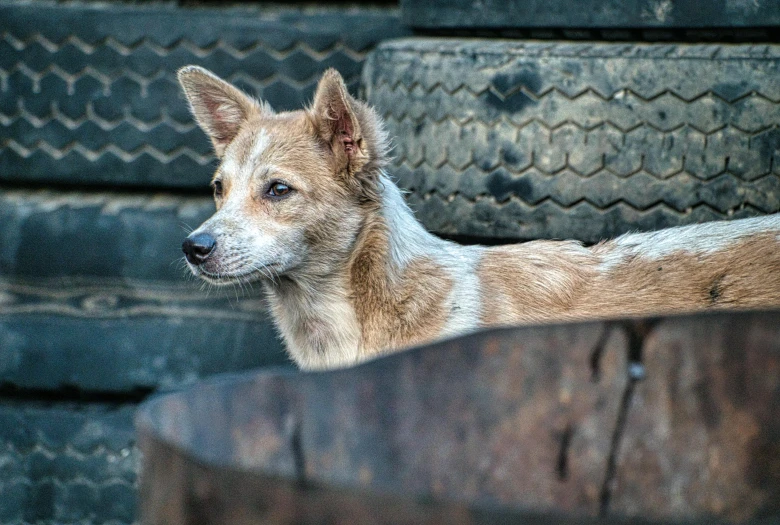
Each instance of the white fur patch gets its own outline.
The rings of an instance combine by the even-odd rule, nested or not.
[[[360,329],[351,303],[338,285],[320,283],[319,287],[310,289],[305,286],[282,292],[274,286],[265,285],[277,325],[285,340],[288,350],[297,364],[304,370],[318,370],[352,365],[360,362]]]
[[[711,254],[725,249],[732,244],[744,238],[755,234],[773,232],[780,229],[780,214],[739,220],[734,222],[722,221],[670,228],[654,232],[627,234],[619,237],[607,245],[614,248],[603,256],[600,268],[601,272],[608,272],[631,257],[639,257],[653,260],[663,258],[676,253]]]
[[[380,178],[380,185],[383,201],[382,212],[388,228],[391,261],[398,269],[402,269],[412,261],[420,257],[431,256],[432,249],[441,248],[445,242],[426,231],[415,218],[411,210],[404,200],[400,190],[389,178],[385,173]]]
[[[473,330],[478,327],[480,307],[479,280],[475,270],[482,248],[478,247],[463,247],[443,240],[428,232],[415,218],[413,213],[404,200],[402,193],[385,173],[380,179],[383,202],[382,212],[389,232],[389,251],[392,263],[399,271],[415,260],[423,257],[430,258],[444,269],[454,284],[444,307],[449,309],[447,321],[440,335],[444,337]]]
[[[251,159],[256,159],[260,157],[270,143],[270,138],[268,134],[265,129],[260,129],[256,140],[252,148],[251,155]]]
[[[474,246],[460,246],[452,244],[449,253],[435,257],[436,261],[444,266],[449,274],[453,284],[446,306],[450,309],[448,319],[439,337],[447,337],[476,330],[479,326],[481,307],[481,287],[477,273],[476,268],[485,248]]]
[[[221,164],[220,169],[221,172],[227,175],[235,176],[238,172],[240,167],[238,163],[233,155],[226,154]]]

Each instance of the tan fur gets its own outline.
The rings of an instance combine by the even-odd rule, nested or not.
[[[599,260],[590,251],[573,242],[535,241],[522,244],[488,248],[481,258],[477,270],[482,293],[482,310],[480,314],[480,324],[484,326],[539,322],[555,319],[573,318],[572,310],[582,296],[592,285],[596,276],[595,267]]]
[[[661,312],[678,312],[727,308],[752,309],[780,305],[780,243],[776,232],[759,233],[736,241],[726,249],[706,254],[688,253],[683,249],[672,255],[657,259],[634,257],[599,277],[580,309],[594,316],[635,316]]]
[[[412,262],[398,274],[394,275],[388,256],[387,232],[382,224],[374,224],[364,232],[357,244],[354,257],[350,262],[350,286],[364,346],[368,349],[395,349],[434,340],[442,330],[447,318],[444,302],[452,287],[452,283],[441,267],[428,257],[422,257]]]
[[[509,324],[650,315],[662,313],[690,312],[708,309],[749,309],[780,305],[780,243],[775,232],[755,235],[735,242],[728,249],[706,254],[689,253],[682,245],[678,253],[655,259],[634,256],[607,271],[599,271],[602,256],[617,249],[612,242],[602,243],[589,250],[571,242],[540,241],[491,249],[486,252],[477,271],[483,286],[483,308],[480,318],[482,326]]]
[[[721,308],[760,308],[780,305],[780,217],[625,236],[587,249],[577,242],[538,241],[503,247],[463,247],[434,237],[421,227],[382,168],[387,164],[388,141],[380,119],[370,107],[350,97],[338,72],[325,72],[309,109],[277,113],[206,71],[190,65],[178,74],[197,121],[210,137],[221,162],[214,176],[216,212],[190,236],[209,236],[215,241],[206,259],[187,260],[193,273],[214,284],[241,284],[258,280],[263,283],[275,322],[294,361],[305,370],[347,366],[383,353],[488,326],[644,315]],[[269,188],[281,182],[291,190],[281,198],[268,194]]]

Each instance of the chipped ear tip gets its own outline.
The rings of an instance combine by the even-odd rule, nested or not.
[[[212,77],[216,76],[206,69],[196,65],[187,65],[180,68],[177,72],[177,78],[181,79],[191,75],[192,74],[200,74]]]
[[[190,73],[199,69],[199,67],[194,65],[187,65],[178,69],[177,74],[179,76],[185,75]]]

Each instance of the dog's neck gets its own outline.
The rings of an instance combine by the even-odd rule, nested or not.
[[[417,317],[431,314],[424,310],[437,308],[448,291],[449,283],[434,261],[437,254],[454,249],[454,245],[436,237],[425,230],[405,203],[400,189],[383,173],[379,184],[381,203],[367,213],[348,256],[330,273],[323,275],[302,275],[281,279],[278,283],[267,286],[273,317],[296,361],[304,368],[326,368],[336,363],[357,362],[376,353],[379,349],[388,350],[408,342],[403,334],[420,328],[414,325],[424,320]],[[396,331],[388,331],[386,323],[398,324]],[[382,334],[393,333],[390,341]]]
[[[387,233],[388,257],[391,268],[401,271],[414,261],[422,257],[429,257],[434,253],[440,251],[450,244],[443,241],[429,232],[419,223],[406,203],[400,189],[384,174],[380,179],[382,200],[381,213],[381,219]]]

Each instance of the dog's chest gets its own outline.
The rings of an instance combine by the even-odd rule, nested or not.
[[[358,361],[360,348],[360,330],[353,307],[344,293],[334,290],[309,293],[301,290],[277,290],[269,295],[269,300],[277,327],[281,333],[295,362],[304,369],[319,369]]]

